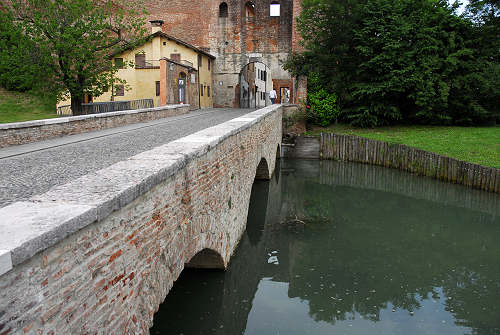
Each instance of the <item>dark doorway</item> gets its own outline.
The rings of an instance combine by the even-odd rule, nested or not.
[[[187,103],[186,94],[186,74],[181,72],[178,79],[178,87],[179,103],[181,104],[185,104]]]

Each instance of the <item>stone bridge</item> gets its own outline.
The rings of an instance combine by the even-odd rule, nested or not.
[[[281,105],[273,105],[139,154],[109,167],[82,177],[23,202],[17,202],[0,209],[0,334],[148,334],[154,314],[185,266],[225,269],[245,229],[252,186],[255,179],[269,179],[273,173],[276,160],[280,152],[282,120]]]

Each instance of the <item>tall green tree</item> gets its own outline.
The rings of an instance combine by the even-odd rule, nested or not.
[[[478,40],[480,24],[476,24],[471,20],[457,15],[454,7],[450,7],[445,0],[304,0],[302,13],[298,20],[298,27],[304,39],[306,51],[291,58],[285,66],[295,74],[306,74],[312,71],[321,74],[323,83],[338,93],[343,119],[356,125],[369,127],[402,122],[445,124],[476,124],[491,121],[498,112],[499,85],[498,72],[498,61],[491,57],[495,49],[484,50],[484,43]]]
[[[37,71],[37,63],[39,59],[39,53],[35,46],[25,37],[21,29],[14,25],[12,16],[7,12],[0,10],[0,86],[10,90],[21,91],[29,91],[33,89],[39,80],[36,79]]]
[[[15,38],[16,34],[22,34],[21,42],[32,46],[36,52],[35,66],[39,73],[32,76],[42,81],[43,86],[56,94],[59,100],[70,95],[73,115],[81,114],[81,105],[85,95],[100,96],[117,80],[114,75],[117,69],[110,56],[115,52],[140,42],[146,33],[144,26],[145,14],[139,1],[127,1],[126,6],[121,6],[110,0],[10,0],[3,4],[1,11],[6,18],[12,20],[12,24],[3,25],[9,30],[2,34]],[[29,63],[29,58],[22,60]],[[27,70],[34,69],[28,66]]]

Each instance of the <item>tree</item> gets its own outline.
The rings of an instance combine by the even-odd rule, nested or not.
[[[485,41],[480,41],[477,36],[485,36],[471,20],[457,15],[454,7],[450,7],[445,0],[304,0],[302,12],[298,20],[298,26],[304,41],[306,51],[302,54],[293,56],[285,66],[294,74],[320,73],[325,87],[332,87],[338,95],[344,120],[360,126],[370,127],[403,122],[434,124],[477,124],[491,121],[498,112],[499,85],[498,72],[498,61],[491,57],[496,47],[485,50]]]
[[[33,89],[39,81],[36,77],[37,75],[37,62],[39,58],[39,54],[35,46],[24,36],[22,31],[13,24],[13,19],[10,13],[0,10],[0,86],[10,90],[21,91],[29,91]]]
[[[59,100],[69,95],[71,96],[71,106],[74,116],[82,113],[81,105],[85,95],[98,96],[102,94],[118,80],[114,76],[118,68],[113,63],[112,54],[141,41],[145,34],[144,23],[144,13],[139,3],[128,1],[125,8],[120,6],[109,0],[11,0],[3,6],[3,13],[13,19],[7,34],[14,36],[20,32],[37,51],[36,67],[44,73],[43,83],[45,87],[56,93]]]

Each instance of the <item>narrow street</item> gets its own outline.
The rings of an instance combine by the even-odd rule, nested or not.
[[[44,193],[54,186],[64,184],[71,180],[108,166],[144,151],[227,121],[253,111],[249,109],[230,109],[205,109],[178,116],[142,123],[88,133],[63,137],[51,140],[24,145],[0,149],[0,208],[14,202],[25,200],[35,195]]]

